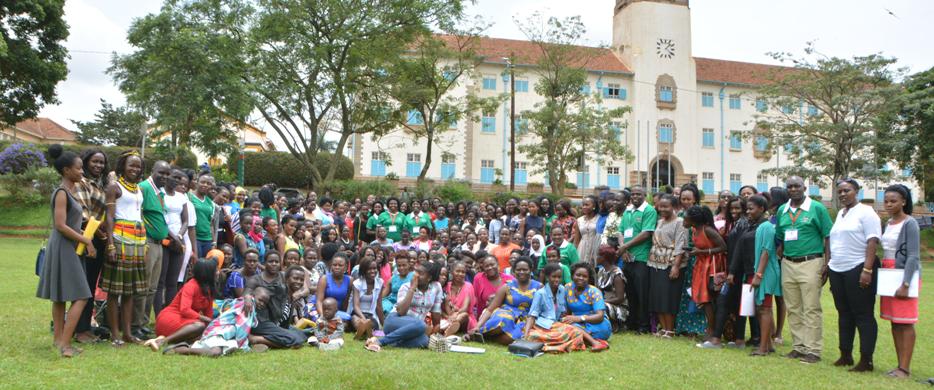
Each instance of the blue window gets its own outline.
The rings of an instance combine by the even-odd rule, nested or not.
[[[884,201],[884,195],[885,191],[883,190],[877,190],[876,193],[876,203],[883,203]]]
[[[768,183],[763,181],[758,181],[756,187],[757,191],[761,193],[767,192],[768,190]]]
[[[738,193],[742,185],[741,181],[735,180],[730,180],[730,191],[734,193]]]
[[[623,142],[622,137],[622,133],[620,124],[617,122],[612,122],[610,128],[614,138],[617,142]]]
[[[487,184],[492,183],[494,180],[495,173],[494,162],[493,160],[481,160],[481,176],[480,181]]]
[[[407,116],[407,125],[424,125],[424,119],[421,113],[415,110],[409,110]]]
[[[659,127],[659,143],[673,143],[673,130],[671,126],[672,125],[664,124]]]
[[[454,72],[453,72],[449,70],[443,70],[442,75],[445,80],[449,81],[453,81],[454,77],[455,77]]]
[[[765,112],[767,109],[767,104],[765,100],[763,99],[756,99],[756,110],[759,112]]]
[[[449,180],[454,178],[456,171],[456,159],[455,155],[448,153],[442,153],[441,176],[442,180]]]
[[[491,77],[484,77],[483,80],[483,89],[486,90],[496,90],[496,79]]]
[[[373,152],[371,162],[371,169],[370,176],[381,177],[386,175],[386,156],[381,152]]]
[[[659,94],[661,102],[673,102],[673,94],[672,87],[668,86],[663,86],[661,87],[660,88],[660,94]]]
[[[529,90],[529,84],[528,80],[521,80],[517,79],[516,78],[515,83],[516,92],[528,92]]]
[[[607,167],[607,186],[613,189],[620,189],[620,182],[619,167]]]
[[[905,168],[901,170],[901,176],[907,177],[911,177],[913,172],[912,173],[912,169],[908,168]]]
[[[710,194],[714,193],[714,176],[713,172],[702,172],[702,189],[706,194]]]
[[[741,150],[742,148],[742,140],[741,133],[738,131],[733,131],[731,132],[730,141],[730,149],[733,150]]]
[[[730,95],[729,100],[729,108],[734,110],[738,110],[741,109],[741,100],[739,96],[740,95]]]
[[[857,201],[864,199],[864,189],[860,189],[858,193]]]
[[[818,115],[818,110],[816,106],[808,104],[807,113],[810,116],[814,116]]]
[[[422,169],[422,165],[420,157],[420,154],[414,153],[407,154],[406,171],[406,177],[418,177],[420,174]]]
[[[627,90],[621,88],[619,91],[619,95],[618,99],[622,100],[626,100],[627,98]]]
[[[515,120],[515,130],[517,135],[521,135],[526,133],[528,130],[528,120],[525,118],[517,117]]]
[[[815,196],[820,195],[820,188],[818,184],[816,183],[812,183],[812,184],[808,186],[808,189],[809,195],[813,195]]]
[[[577,172],[577,179],[576,184],[579,189],[583,189],[590,188],[590,184],[589,179],[590,179],[589,172]]]
[[[702,106],[705,107],[713,107],[714,105],[714,101],[713,94],[709,92],[703,92],[702,95]]]
[[[527,162],[519,162],[517,161],[515,165],[515,184],[520,185],[527,185]]]
[[[782,108],[781,107],[783,113],[788,114],[792,114],[794,111],[794,107],[790,105],[783,105]]]
[[[494,133],[496,130],[496,121],[494,113],[484,113],[482,119],[482,132],[487,133]]]
[[[590,94],[591,92],[591,87],[589,83],[588,81],[588,83],[584,83],[581,87],[580,91],[584,94]]]
[[[713,129],[702,129],[702,140],[704,148],[715,148],[715,137]]]
[[[626,99],[626,94],[625,89],[621,88],[620,84],[612,83],[606,85],[607,87],[602,88],[602,94],[604,99],[618,99],[622,100]]]
[[[768,138],[765,136],[761,135],[757,135],[756,138],[756,151],[760,152],[764,152],[768,150]]]

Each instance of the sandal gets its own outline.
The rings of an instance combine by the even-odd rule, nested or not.
[[[170,345],[165,347],[162,351],[163,354],[174,354],[176,348],[183,347],[190,347],[190,344],[186,342],[182,342],[173,344]]]
[[[598,342],[597,344],[591,347],[590,351],[593,352],[601,352],[609,349],[610,347],[607,341],[603,340],[597,340]]]
[[[886,375],[893,378],[910,378],[911,374],[909,373],[911,372],[900,367],[897,368],[892,370],[887,373]]]
[[[374,337],[370,337],[372,338],[366,340],[365,345],[365,349],[372,352],[380,352],[381,348],[378,341],[379,340]]]
[[[65,347],[67,348],[62,348],[59,350],[60,354],[61,357],[65,358],[69,358],[76,357],[82,353],[83,351],[78,348],[72,347]]]
[[[668,340],[672,339],[675,334],[673,331],[663,331],[663,334],[659,336],[661,339],[665,339]]]
[[[121,339],[116,339],[111,342],[112,347],[117,348],[121,348],[125,346],[126,342]]]
[[[159,336],[159,337],[145,341],[142,345],[147,346],[154,352],[158,352],[161,346],[163,341],[166,339],[164,336]]]
[[[766,356],[771,352],[762,352],[758,349],[753,351],[748,355],[753,356]]]
[[[129,336],[131,337],[125,338],[122,340],[126,343],[130,343],[139,345],[143,344],[144,341],[134,336]]]

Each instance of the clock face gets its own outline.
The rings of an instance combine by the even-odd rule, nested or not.
[[[671,39],[667,39],[659,38],[657,42],[657,54],[660,58],[664,58],[668,59],[672,58],[675,54],[675,44]]]

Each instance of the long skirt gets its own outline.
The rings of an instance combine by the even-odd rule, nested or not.
[[[529,340],[544,343],[543,352],[554,353],[562,353],[585,350],[586,346],[584,340],[584,330],[577,327],[555,321],[549,330],[535,324],[529,333]]]
[[[141,222],[119,220],[114,222],[113,240],[116,256],[115,263],[105,259],[103,267],[100,284],[101,290],[109,294],[128,296],[145,294],[148,290],[148,282],[145,269],[145,258],[147,247],[145,231]]]

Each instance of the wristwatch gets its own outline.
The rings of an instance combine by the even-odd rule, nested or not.
[[[586,316],[581,315],[580,318],[580,322],[586,322],[585,317]]]

